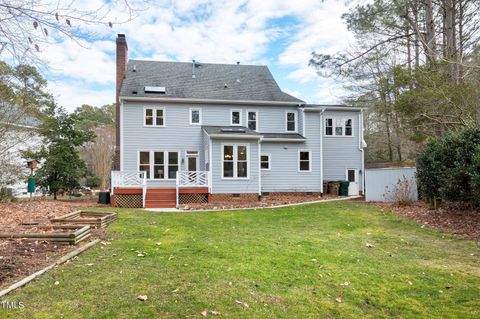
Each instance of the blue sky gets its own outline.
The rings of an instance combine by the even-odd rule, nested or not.
[[[109,19],[115,23],[113,28],[102,26],[79,26],[85,30],[96,34],[81,40],[82,46],[63,38],[42,50],[42,55],[49,63],[49,70],[46,75],[51,90],[59,103],[70,110],[83,103],[99,105],[114,102],[115,60],[115,38],[117,33],[124,33],[128,41],[130,58],[178,61],[197,61],[215,63],[267,64],[283,90],[310,103],[338,103],[345,93],[340,82],[330,78],[319,77],[313,68],[307,64],[313,50],[325,53],[333,53],[347,48],[355,41],[341,20],[341,15],[352,5],[353,1],[315,0],[287,1],[274,0],[214,1],[184,0],[161,0],[148,3],[129,1],[135,7],[140,8],[136,13],[137,17],[127,23],[115,24],[126,17],[123,8],[117,5],[110,7]],[[101,0],[80,1],[83,7],[94,8],[103,5]]]

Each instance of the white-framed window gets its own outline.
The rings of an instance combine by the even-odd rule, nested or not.
[[[146,171],[148,179],[176,179],[176,173],[179,169],[179,151],[170,151],[156,150],[154,151],[139,151],[139,162],[138,166],[140,171]]]
[[[311,151],[309,150],[299,150],[298,157],[298,168],[299,172],[311,172],[311,167],[312,167],[311,163],[312,159],[311,158]]]
[[[333,134],[333,119],[331,118],[326,118],[325,121],[325,135],[330,136],[334,135]]]
[[[353,122],[352,118],[326,118],[325,121],[325,136],[353,136]]]
[[[248,112],[247,110],[247,127],[252,130],[255,131],[259,130],[258,129],[258,112],[249,110]]]
[[[295,111],[287,111],[285,121],[286,119],[286,132],[296,132],[297,130],[297,112]]]
[[[202,113],[200,108],[191,108],[189,109],[190,119],[190,125],[201,125],[202,121]]]
[[[145,107],[144,110],[144,126],[155,127],[164,127],[165,125],[165,108],[161,108],[157,107],[155,108],[149,107]]]
[[[145,171],[146,173],[146,178],[150,178],[150,152],[148,151],[140,151],[139,154],[139,171]]]
[[[356,183],[357,181],[357,169],[347,169],[346,172],[346,180],[350,182]]]
[[[248,179],[249,173],[248,175],[249,170],[248,166],[249,160],[249,149],[248,145],[236,144],[222,144],[222,178],[229,179],[229,178],[236,179]]]
[[[231,110],[231,125],[241,125],[242,121],[241,120],[241,114],[242,114],[241,110]]]
[[[262,154],[260,160],[260,165],[262,170],[270,170],[271,166],[270,165],[270,161],[271,155],[269,154]]]

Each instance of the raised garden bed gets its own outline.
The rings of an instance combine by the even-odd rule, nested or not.
[[[89,225],[51,225],[47,226],[41,225],[36,225],[32,227],[25,226],[21,232],[0,233],[0,238],[7,239],[22,239],[38,241],[46,241],[74,245],[90,237],[91,234]]]
[[[104,228],[114,221],[116,220],[117,214],[114,212],[100,212],[81,210],[79,211],[75,211],[71,213],[64,215],[60,217],[50,219],[50,222],[55,223],[69,224],[84,225],[89,225],[95,228]]]

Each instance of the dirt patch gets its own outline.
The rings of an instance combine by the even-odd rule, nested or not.
[[[0,239],[0,287],[5,287],[22,278],[45,267],[67,253],[77,248],[77,246],[46,242],[47,241],[37,241],[13,239]],[[40,225],[49,225],[49,218],[59,217],[65,214],[76,210],[80,207],[105,206],[92,202],[71,202],[36,200],[31,201],[23,201],[8,203],[0,203],[0,232],[45,232],[49,229],[34,227],[26,227],[22,224],[29,224],[34,221]],[[104,239],[106,234],[101,230],[93,229],[91,237]],[[52,232],[57,232],[58,230],[51,229]]]
[[[450,232],[462,237],[480,241],[480,210],[476,209],[465,209],[450,207],[445,204],[437,210],[430,209],[426,203],[421,201],[417,201],[411,205],[405,206],[396,206],[391,204],[375,202],[370,204],[384,209],[392,211],[404,217],[422,224]]]
[[[252,201],[246,200],[242,200],[236,201],[231,199],[227,201],[217,201],[213,203],[193,203],[180,205],[181,209],[188,210],[217,210],[241,208],[273,207],[274,206],[307,202],[318,201],[336,198],[339,196],[337,196],[326,194],[322,196],[302,195],[293,195],[271,196],[264,196],[259,200]]]

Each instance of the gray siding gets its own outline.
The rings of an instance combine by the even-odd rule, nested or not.
[[[337,111],[326,111],[323,116],[322,125],[324,172],[324,180],[346,180],[346,169],[357,169],[359,180],[359,189],[363,191],[363,171],[361,174],[362,166],[362,153],[359,148],[360,146],[362,136],[359,136],[359,112]],[[345,137],[325,136],[323,127],[325,118],[352,118],[353,122],[353,136]]]
[[[257,140],[212,140],[212,157],[213,155],[212,164],[212,194],[221,193],[259,193],[259,177],[258,144]],[[222,178],[222,167],[223,163],[222,161],[223,153],[222,146],[223,144],[228,145],[237,144],[248,145],[249,153],[248,179],[228,179]]]
[[[418,199],[416,179],[416,168],[412,167],[410,168],[392,168],[370,169],[366,169],[366,180],[365,191],[366,201],[390,201],[389,197],[385,197],[387,190],[392,190],[399,180],[407,179],[412,187],[410,196],[413,201]]]
[[[320,136],[319,113],[304,113],[306,126],[305,135],[308,139],[304,143],[268,142],[261,143],[261,154],[270,154],[270,170],[262,170],[262,192],[293,192],[298,191],[319,192],[321,185],[320,142]],[[299,172],[299,159],[298,161],[299,150],[311,150],[311,172]]]

